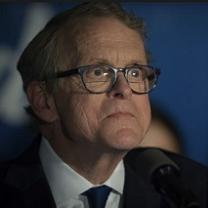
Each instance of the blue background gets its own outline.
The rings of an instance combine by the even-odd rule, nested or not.
[[[207,108],[208,104],[207,82],[208,76],[208,3],[123,3],[124,7],[143,17],[146,23],[149,38],[146,44],[152,54],[152,64],[161,68],[162,72],[158,86],[150,95],[152,100],[160,105],[174,120],[177,124],[182,134],[185,154],[191,158],[207,165],[208,163],[208,130],[207,126],[208,116]],[[72,4],[55,3],[57,4],[39,3],[0,3],[0,23],[1,27],[0,36],[0,159],[12,158],[19,154],[30,144],[35,133],[34,129],[28,124],[29,120],[22,109],[27,103],[23,93],[20,78],[15,69],[15,65],[19,55],[28,42],[44,25],[49,18],[56,13],[72,6]]]

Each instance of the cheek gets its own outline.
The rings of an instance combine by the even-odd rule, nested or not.
[[[136,98],[135,103],[134,101],[135,105],[135,106],[137,110],[137,117],[139,126],[144,130],[143,134],[145,134],[150,124],[151,116],[151,112],[149,99],[148,95],[143,95],[140,97]]]
[[[97,110],[95,105],[92,103],[85,100],[80,101],[82,102],[76,103],[75,109],[76,107],[76,110],[74,110],[74,123],[78,128],[81,133],[82,131],[82,134],[90,139],[91,138],[92,138],[95,132],[95,130],[97,126],[97,118],[96,114]]]
[[[92,140],[98,125],[98,121],[97,117],[99,108],[98,101],[93,99],[87,95],[76,95],[72,96],[63,103],[62,106],[59,106],[60,111],[60,117],[61,125],[64,129],[65,135],[67,132],[67,137],[69,137],[72,139],[85,138],[83,137],[90,139],[88,140]]]

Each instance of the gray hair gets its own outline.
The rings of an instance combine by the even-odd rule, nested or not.
[[[89,2],[83,3],[71,9],[62,12],[57,15],[50,20],[46,25],[34,38],[28,45],[22,54],[20,58],[18,63],[17,68],[21,75],[23,82],[24,91],[26,90],[31,81],[37,80],[38,81],[46,81],[47,90],[51,92],[55,89],[56,84],[56,79],[51,79],[49,78],[54,77],[56,72],[66,67],[75,63],[78,58],[78,54],[76,50],[75,40],[76,32],[81,30],[83,24],[87,24],[86,19],[90,19],[98,17],[110,17],[115,18],[119,20],[127,26],[132,29],[136,30],[144,41],[145,36],[144,25],[143,20],[131,13],[126,12],[119,3],[104,1],[91,1]],[[68,47],[66,51],[65,40],[67,34],[67,40],[71,40]]]

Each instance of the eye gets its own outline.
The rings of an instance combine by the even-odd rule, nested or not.
[[[140,73],[138,69],[132,69],[130,72],[130,76],[136,78],[138,78],[140,75]]]
[[[94,66],[96,65],[92,66],[85,71],[84,76],[87,81],[109,81],[107,80],[111,79],[113,71],[112,73],[112,70],[107,66]]]
[[[133,67],[129,69],[128,73],[128,77],[129,81],[134,81],[132,82],[137,81],[138,81],[142,79],[142,72],[139,68]]]
[[[102,67],[98,66],[93,66],[89,68],[85,71],[85,76],[89,78],[95,78],[102,77],[104,73],[104,71]]]
[[[98,76],[103,76],[104,74],[103,68],[102,70],[99,66],[98,68],[95,68],[93,72],[93,75]]]

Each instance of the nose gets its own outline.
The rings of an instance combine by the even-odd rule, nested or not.
[[[114,85],[110,91],[109,94],[110,97],[115,97],[125,99],[127,99],[131,97],[133,92],[132,91],[126,79],[123,74],[124,73],[118,73],[117,79]]]

